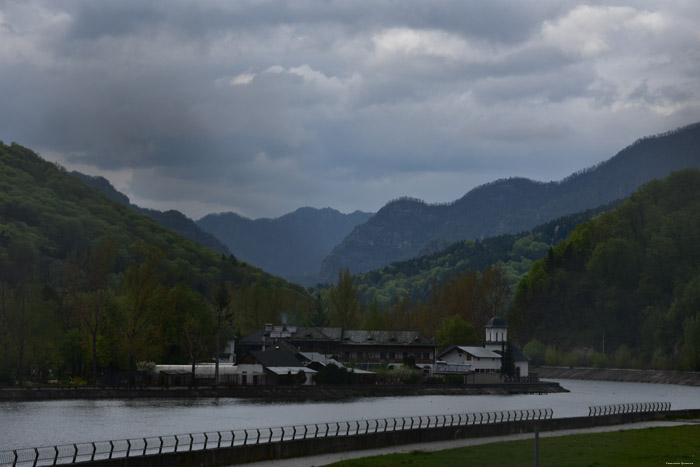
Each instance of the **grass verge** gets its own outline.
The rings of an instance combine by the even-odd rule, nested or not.
[[[555,466],[559,467],[576,466],[641,466],[700,465],[700,424],[675,427],[662,427],[591,434],[584,434],[545,438],[540,436],[540,466]],[[497,443],[431,452],[416,451],[406,454],[395,454],[363,458],[330,464],[334,467],[378,467],[405,466],[438,467],[465,466],[532,467],[534,459],[534,433],[532,439]]]

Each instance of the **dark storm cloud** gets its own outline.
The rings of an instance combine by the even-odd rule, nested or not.
[[[159,208],[180,208],[194,217],[229,208],[253,217],[279,215],[304,205],[373,210],[396,196],[411,195],[438,202],[458,198],[476,184],[511,175],[553,180],[603,160],[638,137],[700,119],[698,7],[687,2],[592,2],[554,1],[396,1],[318,2],[133,0],[101,1],[0,1],[0,89],[5,111],[0,114],[0,139],[22,142],[67,166],[109,177],[136,202]]]

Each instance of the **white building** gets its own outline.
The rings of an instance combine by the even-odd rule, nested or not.
[[[441,362],[453,365],[469,365],[474,373],[496,373],[501,371],[502,363],[502,355],[507,347],[507,325],[504,319],[494,316],[485,327],[485,341],[484,346],[470,346],[454,345],[449,347],[437,356]],[[529,358],[518,349],[511,346],[510,348],[514,358],[516,376],[524,377],[528,376]]]

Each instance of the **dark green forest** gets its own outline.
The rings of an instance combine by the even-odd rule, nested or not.
[[[474,270],[482,271],[491,265],[499,268],[512,289],[529,270],[533,262],[544,257],[550,247],[565,239],[577,225],[603,213],[613,209],[621,204],[622,199],[599,207],[559,218],[523,233],[501,235],[476,241],[468,240],[457,242],[438,252],[405,261],[394,263],[380,269],[356,275],[359,294],[364,302],[369,303],[375,300],[382,308],[408,296],[413,301],[424,300],[430,297],[433,288],[459,273],[464,274]]]
[[[82,183],[57,165],[47,162],[30,150],[14,143],[8,146],[0,143],[0,375],[3,380],[60,378],[64,375],[94,380],[98,374],[115,373],[132,370],[139,361],[164,361],[175,364],[210,360],[217,350],[216,336],[225,337],[257,330],[267,322],[278,322],[282,313],[299,322],[313,301],[304,289],[239,261],[235,257],[222,255],[189,240]],[[221,307],[217,296],[227,298]]]
[[[616,366],[700,370],[700,171],[692,168],[673,173],[663,181],[655,180],[644,185],[617,209],[580,225],[563,241],[550,250],[544,258],[535,262],[526,276],[519,284],[509,316],[509,324],[522,343],[536,338],[549,347],[552,358],[564,351],[585,354],[596,353],[602,361]]]

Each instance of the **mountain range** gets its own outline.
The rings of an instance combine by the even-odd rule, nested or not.
[[[245,261],[290,281],[309,286],[317,283],[319,266],[324,258],[330,253],[334,246],[341,242],[355,227],[367,221],[373,214],[359,211],[348,214],[344,214],[332,208],[318,209],[305,207],[275,219],[249,219],[234,213],[210,214],[197,221],[197,225],[205,231],[214,235],[228,247],[238,259]]]
[[[506,233],[514,233],[529,229],[561,216],[599,206],[628,196],[640,185],[650,180],[667,176],[671,171],[691,167],[700,167],[700,122],[666,133],[640,139],[610,159],[591,168],[575,173],[560,181],[544,183],[522,178],[503,179],[473,189],[460,199],[450,204],[431,205],[416,199],[404,198],[388,203],[366,222],[358,226],[323,260],[319,276],[319,283],[332,283],[340,269],[347,268],[354,274],[371,270],[437,250],[456,241],[467,239],[480,239]]]

